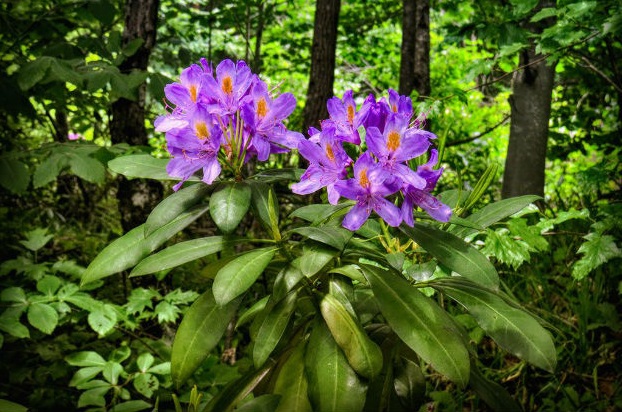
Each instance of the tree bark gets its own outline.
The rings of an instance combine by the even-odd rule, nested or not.
[[[506,160],[503,180],[502,197],[506,198],[530,194],[544,196],[545,166],[552,95],[555,72],[554,66],[549,66],[543,56],[536,53],[535,49],[536,45],[532,43],[529,49],[522,52],[519,64],[521,69],[515,72],[512,81],[512,94],[510,98],[511,116],[509,145]],[[545,25],[539,22],[537,25],[531,24],[527,26],[532,32],[541,33]],[[555,6],[554,2],[546,1],[541,1],[537,9]]]
[[[337,34],[340,5],[340,0],[317,0],[315,14],[309,85],[307,95],[307,99],[303,113],[304,127],[314,126],[319,128],[319,122],[329,116],[326,106],[327,100],[333,96],[333,91]]]
[[[129,73],[133,70],[146,71],[150,54],[156,42],[157,19],[159,0],[127,0],[125,6],[125,26],[122,40],[123,46],[136,39],[140,39],[144,41],[135,54],[126,58],[119,67],[121,73]],[[162,185],[158,182],[150,180],[136,179],[130,180],[120,177],[117,195],[123,228],[126,232],[144,222],[148,214],[162,198]],[[135,101],[124,98],[120,98],[112,104],[111,137],[113,144],[122,143],[128,143],[132,145],[148,146],[148,139],[144,124],[145,120],[145,83],[138,88],[138,95]]]
[[[399,86],[398,90],[401,95],[410,95],[413,90],[417,91],[419,101],[430,95],[431,91],[430,78],[430,44],[429,21],[429,0],[403,0],[402,38],[400,72]]]

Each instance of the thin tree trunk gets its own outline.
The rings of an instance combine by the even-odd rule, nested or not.
[[[416,21],[416,12],[417,0],[403,0],[402,35],[401,51],[400,70],[399,85],[398,92],[402,95],[410,95],[414,89],[415,57],[415,46],[416,30],[417,26]]]
[[[311,61],[311,67],[307,99],[303,113],[304,127],[314,126],[319,128],[319,122],[329,116],[326,106],[327,100],[333,96],[333,88],[336,57],[335,58],[339,14],[340,10],[340,0],[317,0],[316,5]]]
[[[511,116],[509,145],[506,160],[503,180],[502,197],[506,198],[530,194],[543,196],[544,192],[545,174],[545,166],[552,95],[555,72],[554,66],[548,65],[543,56],[536,53],[534,43],[528,49],[522,52],[519,64],[522,69],[515,72],[512,81],[512,94],[510,98]],[[547,7],[554,7],[554,2],[546,1],[541,1],[538,8]],[[531,31],[540,33],[545,26],[528,25]]]
[[[261,71],[262,62],[261,53],[261,45],[265,22],[264,7],[264,2],[260,1],[257,7],[258,16],[257,21],[257,25],[255,37],[255,44],[254,53],[253,68],[255,73],[259,74]]]
[[[122,40],[124,45],[136,39],[142,39],[143,43],[135,54],[125,59],[119,67],[122,73],[128,73],[134,70],[146,71],[150,54],[155,44],[156,39],[157,19],[159,0],[127,0],[125,6],[125,26]],[[128,231],[145,221],[148,214],[162,198],[162,185],[155,181],[139,179],[128,180],[121,176],[117,196],[124,230]],[[148,142],[147,134],[144,126],[145,118],[145,83],[138,88],[138,95],[136,101],[120,98],[112,104],[111,138],[113,143],[128,143],[132,145],[147,146]]]
[[[429,21],[430,5],[429,0],[416,0],[416,22],[415,43],[414,88],[418,94],[418,100],[422,100],[427,97],[429,97],[431,92],[430,75],[430,25]]]

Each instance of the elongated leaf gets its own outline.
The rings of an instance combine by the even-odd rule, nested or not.
[[[305,206],[295,210],[289,215],[292,217],[297,217],[310,222],[317,224],[327,219],[334,214],[353,204],[350,202],[345,202],[337,205],[317,204]]]
[[[383,315],[391,327],[404,343],[412,349],[424,360],[429,363],[438,371],[463,387],[469,382],[469,356],[459,331],[454,328],[452,320],[437,304],[409,284],[405,279],[393,272],[383,270],[374,266],[362,265],[363,272],[370,284]]]
[[[228,246],[244,240],[226,240],[221,236],[213,236],[211,237],[195,239],[178,243],[167,248],[142,260],[130,273],[130,277],[140,276],[172,268],[197,259],[219,252]]]
[[[236,329],[254,319],[257,315],[259,313],[265,308],[271,295],[268,295],[255,302],[250,308],[240,315],[237,321],[236,325]]]
[[[430,284],[461,304],[474,316],[480,326],[503,348],[517,356],[539,367],[551,372],[554,370],[556,362],[556,350],[550,333],[541,326],[538,321],[526,312],[508,304],[494,292],[463,279],[443,279]]]
[[[168,175],[166,168],[169,159],[159,159],[147,154],[133,154],[135,155],[120,156],[108,162],[108,168],[112,171],[130,178],[144,178],[160,180],[179,180],[179,178],[175,178]],[[192,177],[188,180],[199,180],[198,177]]]
[[[256,182],[252,181],[251,183],[252,197],[251,197],[254,213],[264,225],[274,236],[278,231],[278,202],[276,196],[272,187],[262,182]]]
[[[530,204],[540,199],[540,196],[530,195],[523,196],[506,199],[486,205],[481,209],[467,217],[466,220],[479,226],[485,228],[510,216],[518,212]],[[474,229],[465,227],[455,228],[452,232],[457,236],[463,238],[478,231]]]
[[[211,290],[206,290],[193,304],[186,313],[178,329],[174,339],[171,358],[171,375],[175,384],[179,386],[188,379],[206,358],[222,337],[229,323],[235,314],[239,301],[235,300],[226,305],[217,305]]]
[[[211,187],[202,183],[197,183],[181,189],[166,198],[154,208],[148,217],[145,223],[145,238],[159,228],[168,223],[204,199],[206,195],[210,192]]]
[[[293,312],[296,307],[296,303],[297,293],[290,293],[282,300],[274,305],[261,324],[257,333],[253,349],[253,360],[256,368],[260,367],[264,363],[280,341],[284,333]]]
[[[231,233],[238,225],[250,207],[251,195],[251,189],[246,183],[227,183],[219,187],[212,195],[210,199],[210,213],[214,222],[223,233]]]
[[[433,227],[422,224],[418,224],[413,227],[402,226],[401,230],[414,240],[443,264],[453,271],[472,281],[497,290],[499,283],[499,278],[496,270],[490,261],[481,253],[476,249],[456,236]]]
[[[314,410],[321,411],[360,411],[364,405],[367,386],[358,378],[355,372],[350,366],[344,354],[334,340],[330,332],[323,322],[315,322],[307,347],[305,357],[305,367],[309,388],[308,393]]]
[[[305,373],[305,364],[304,359],[305,345],[300,343],[292,352],[280,369],[275,383],[273,392],[282,396],[276,412],[289,412],[293,411],[300,412],[312,412],[312,408],[307,394],[308,388],[308,382]]]
[[[280,396],[275,394],[265,394],[257,397],[243,404],[239,407],[235,409],[238,412],[274,412],[278,405],[280,400]]]
[[[234,259],[218,271],[214,280],[213,287],[214,295],[218,304],[224,305],[243,293],[253,284],[272,260],[277,249],[272,247],[254,250],[246,253]]]
[[[396,369],[395,374],[396,374],[394,384],[395,391],[400,402],[408,410],[418,410],[424,402],[426,389],[426,385],[425,378],[420,368],[416,363],[409,359],[401,358],[401,361]]]
[[[190,224],[208,210],[208,206],[200,205],[181,214],[173,220],[155,231],[148,237],[144,237],[144,225],[140,225],[107,246],[89,265],[82,275],[81,285],[103,278],[130,268],[135,265],[170,238]]]
[[[339,227],[302,227],[292,230],[296,233],[335,248],[340,251],[344,249],[345,246],[353,235],[353,232]]]
[[[326,294],[320,304],[321,313],[335,341],[343,351],[351,367],[360,375],[367,378],[373,378],[380,372],[383,362],[382,354],[380,349],[367,335],[360,324],[351,315],[337,298],[330,294]]]
[[[475,205],[478,200],[482,197],[485,191],[491,183],[495,177],[497,173],[499,167],[497,163],[491,163],[486,169],[467,198],[462,208],[463,212],[468,210]]]

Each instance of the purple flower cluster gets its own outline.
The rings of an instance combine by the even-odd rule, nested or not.
[[[173,187],[177,189],[198,170],[203,169],[203,181],[210,185],[220,174],[224,165],[239,179],[243,164],[255,155],[261,161],[266,161],[271,153],[283,153],[295,148],[305,138],[302,134],[287,130],[283,123],[296,107],[296,98],[290,93],[285,93],[273,98],[266,84],[242,61],[223,60],[214,71],[206,59],[201,59],[199,64],[194,64],[182,71],[179,82],[167,85],[165,89],[166,98],[172,105],[168,114],[158,117],[155,122],[155,131],[166,132],[167,149],[173,155],[166,168],[170,176],[181,178],[181,182]]]
[[[410,226],[414,224],[413,211],[416,206],[420,207],[436,220],[447,222],[451,214],[450,208],[430,194],[444,169],[433,169],[439,159],[436,149],[430,149],[432,139],[436,139],[435,135],[420,128],[420,119],[413,119],[412,100],[390,89],[388,99],[382,98],[378,101],[370,94],[358,110],[351,90],[345,93],[342,99],[334,97],[327,102],[330,118],[321,122],[321,131],[314,128],[309,129],[310,139],[298,142],[299,153],[310,162],[299,183],[292,185],[293,192],[299,194],[309,194],[326,186],[330,204],[337,204],[340,197],[355,200],[355,204],[345,217],[342,224],[346,228],[353,231],[359,229],[374,210],[389,226],[398,226],[403,222]],[[367,147],[355,162],[351,159],[344,148],[344,143]],[[429,160],[414,171],[408,165],[408,161],[429,153]],[[363,143],[359,133],[365,131]],[[401,198],[401,207],[395,204]]]

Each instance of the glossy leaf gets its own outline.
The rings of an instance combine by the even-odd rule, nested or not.
[[[281,395],[281,398],[278,407],[275,412],[288,412],[292,411],[301,412],[313,412],[308,396],[308,383],[305,371],[305,363],[304,358],[305,348],[305,344],[299,344],[291,353],[285,362],[279,370],[277,378],[274,384],[273,393]]]
[[[330,332],[323,322],[315,322],[306,350],[305,359],[305,367],[309,388],[309,397],[314,410],[321,411],[360,411],[364,405],[367,387],[359,378],[348,362],[342,351],[334,340]]]
[[[279,221],[278,216],[278,202],[274,191],[271,186],[261,182],[252,182],[251,185],[252,194],[251,199],[254,213],[268,230],[270,231],[275,239],[280,238],[278,225]]]
[[[368,280],[380,307],[381,312],[391,327],[404,343],[412,349],[424,360],[429,363],[438,371],[463,387],[468,383],[470,366],[468,352],[459,331],[453,326],[453,322],[446,312],[442,309],[432,300],[425,296],[395,272],[385,271],[374,266],[362,265],[363,272]]]
[[[555,369],[556,362],[556,352],[553,340],[549,332],[544,329],[535,318],[526,312],[510,305],[496,293],[463,279],[443,279],[431,283],[431,285],[458,302],[465,307],[483,329],[503,348],[517,356],[539,367],[551,372]]]
[[[195,239],[178,243],[169,247],[142,260],[130,273],[130,277],[140,276],[172,268],[203,257],[219,252],[228,246],[238,243],[242,240],[226,240],[221,236],[213,236],[211,237]]]
[[[425,400],[426,388],[426,381],[420,367],[416,363],[409,359],[401,358],[396,367],[394,385],[394,389],[401,404],[409,411],[418,410]]]
[[[301,207],[297,209],[290,214],[291,217],[297,217],[310,222],[317,224],[327,219],[336,213],[343,210],[353,204],[350,202],[345,202],[337,205],[323,204],[315,204]]]
[[[498,289],[499,279],[496,269],[488,259],[475,248],[454,235],[431,226],[425,225],[420,223],[412,227],[401,226],[401,230],[436,258],[440,262],[451,270],[472,281],[494,289]]]
[[[488,204],[464,219],[479,226],[485,228],[510,216],[518,212],[530,204],[540,199],[541,196],[529,195],[515,197]],[[451,231],[456,235],[463,238],[478,231],[474,229],[465,227],[460,227]]]
[[[327,245],[333,247],[339,251],[343,250],[345,246],[353,235],[353,232],[339,227],[325,227],[303,227],[294,229],[293,232]]]
[[[320,304],[321,313],[335,341],[343,351],[351,367],[360,375],[367,378],[372,378],[380,372],[383,362],[382,354],[380,349],[367,335],[360,324],[352,316],[338,299],[330,294],[326,294]]]
[[[145,233],[145,237],[147,237],[159,228],[170,222],[181,214],[185,212],[204,199],[211,189],[211,187],[202,183],[197,183],[181,189],[162,200],[152,211],[149,215],[144,225]]]
[[[496,175],[499,168],[499,166],[497,163],[493,163],[488,166],[475,185],[475,186],[465,201],[463,206],[461,210],[466,211],[473,207],[476,203],[483,195],[488,187],[492,182]]]
[[[213,398],[210,401],[202,412],[228,412],[233,410],[241,401],[247,397],[266,376],[272,369],[274,365],[272,362],[259,369],[251,371],[241,378],[230,383]]]
[[[221,306],[217,304],[211,290],[206,290],[193,304],[188,310],[180,324],[174,339],[171,358],[171,375],[177,387],[185,382],[200,365],[222,337],[229,323],[235,314],[239,301],[235,300],[226,305]]]
[[[263,311],[267,304],[270,298],[270,295],[268,295],[255,302],[250,308],[240,315],[237,321],[236,325],[236,329],[254,319],[259,313]]]
[[[108,245],[89,265],[82,275],[81,285],[103,278],[130,268],[135,265],[170,238],[190,224],[208,210],[206,206],[202,205],[193,208],[183,213],[173,220],[155,231],[148,237],[144,237],[144,225],[140,225]]]
[[[312,245],[303,249],[303,252],[299,259],[299,265],[301,272],[307,277],[311,277],[319,272],[333,259],[336,253],[334,250]]]
[[[253,250],[253,251],[242,254],[228,263],[218,271],[214,280],[213,289],[217,304],[224,305],[243,293],[253,284],[272,260],[277,249],[272,247]]]
[[[247,212],[249,208],[251,200],[251,189],[246,183],[228,183],[220,186],[214,191],[210,199],[210,214],[214,222],[223,233],[227,234],[233,232]]]
[[[157,158],[147,154],[135,154],[118,157],[108,162],[108,168],[112,171],[130,178],[144,178],[160,180],[180,180],[167,175],[166,166],[169,160]],[[199,180],[198,177],[192,177],[188,180]]]
[[[284,333],[296,306],[297,293],[290,293],[283,299],[274,305],[264,318],[259,328],[255,340],[254,338],[253,357],[255,367],[260,367],[264,363],[280,341]]]

